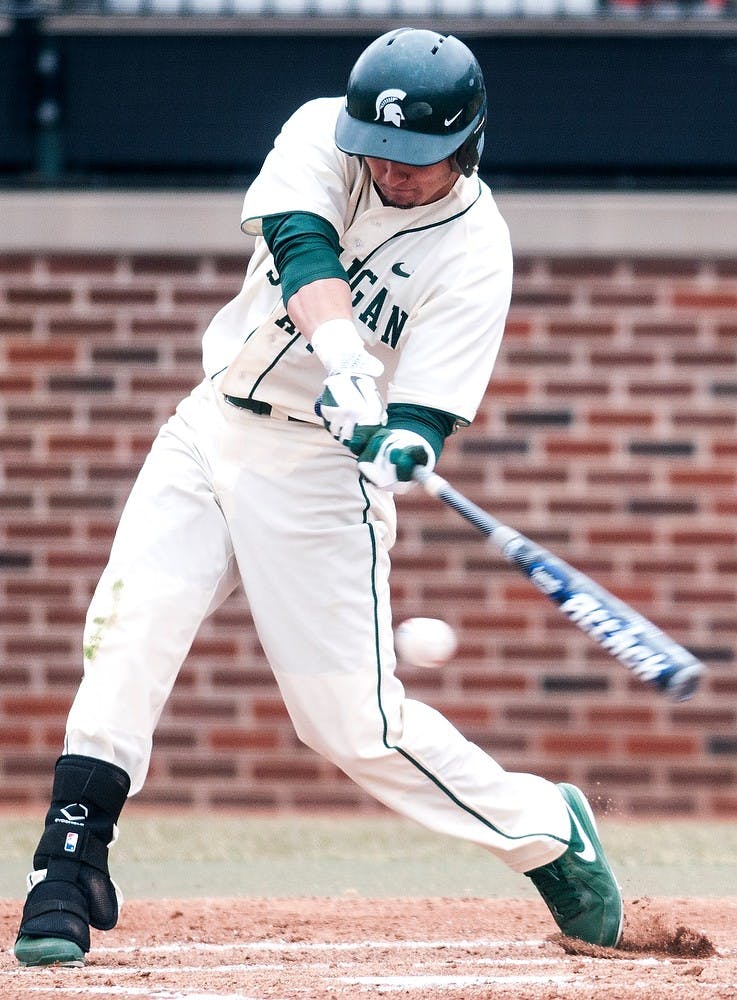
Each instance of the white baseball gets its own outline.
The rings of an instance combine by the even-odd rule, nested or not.
[[[451,626],[443,620],[417,617],[405,620],[395,629],[395,649],[400,659],[410,665],[430,669],[441,667],[451,658],[457,648],[457,637]]]

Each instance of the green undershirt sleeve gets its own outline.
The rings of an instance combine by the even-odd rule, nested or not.
[[[341,250],[338,234],[332,225],[324,219],[311,213],[292,212],[263,217],[262,222],[262,232],[274,259],[282,289],[282,299],[285,306],[293,294],[306,284],[324,278],[341,278],[347,282],[347,275],[339,260]]]
[[[446,438],[454,431],[457,424],[457,418],[453,415],[441,410],[409,404],[397,403],[390,403],[387,407],[388,420],[387,427],[391,429],[401,428],[413,431],[423,437],[431,445],[437,460],[440,456]]]
[[[310,282],[324,278],[341,278],[348,281],[347,275],[339,260],[340,247],[338,234],[332,225],[320,217],[310,213],[293,212],[267,216],[262,219],[262,231],[280,277],[282,300],[286,304],[294,293]],[[458,423],[456,416],[441,410],[415,405],[398,403],[387,406],[388,428],[400,428],[414,431],[426,439],[438,458],[442,450],[445,440],[455,429]]]

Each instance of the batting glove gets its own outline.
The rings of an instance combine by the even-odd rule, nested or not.
[[[336,319],[324,323],[315,330],[311,341],[315,352],[328,370],[322,393],[315,405],[315,409],[334,438],[346,446],[357,455],[362,451],[372,434],[386,423],[387,417],[384,405],[374,381],[383,371],[383,363],[367,352],[352,322],[346,319]]]
[[[430,473],[435,467],[435,453],[426,440],[415,432],[399,428],[395,429],[381,429],[372,435],[366,447],[359,456],[358,467],[362,474],[377,486],[398,493],[406,492],[412,484],[416,467],[422,467]]]
[[[325,379],[323,392],[316,405],[316,410],[333,437],[349,448],[355,454],[360,454],[373,434],[386,423],[387,417],[383,402],[372,377],[351,372],[336,372]]]

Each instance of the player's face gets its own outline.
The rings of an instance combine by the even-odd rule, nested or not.
[[[376,187],[385,205],[405,209],[432,203],[445,196],[451,189],[459,176],[458,172],[452,169],[450,158],[428,166],[415,166],[368,156],[364,158]]]

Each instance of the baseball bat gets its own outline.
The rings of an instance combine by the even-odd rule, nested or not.
[[[642,681],[652,685],[676,701],[688,700],[697,689],[705,669],[702,663],[643,616],[578,570],[511,527],[497,520],[462,494],[441,477],[417,467],[414,477],[430,495],[440,499],[486,535],[508,561],[514,565],[577,626],[622,663]]]

